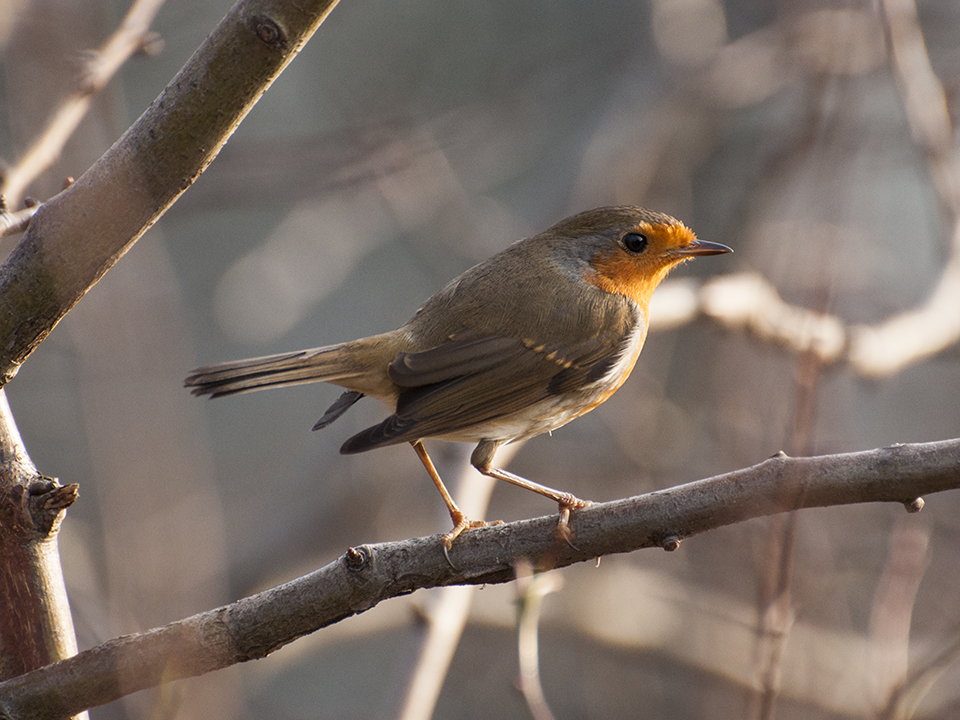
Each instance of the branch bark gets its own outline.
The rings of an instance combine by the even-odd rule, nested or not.
[[[240,0],[140,119],[76,182],[37,210],[25,235],[0,270],[0,386],[9,381],[29,355],[60,320],[99,279],[204,171],[254,104],[308,40],[338,0]]]
[[[121,637],[52,665],[0,683],[0,717],[34,720],[78,712],[163,682],[196,675],[265,656],[297,638],[371,608],[382,601],[428,587],[508,582],[522,562],[540,571],[647,547],[676,548],[682,539],[726,525],[794,509],[869,502],[899,502],[914,512],[922,506],[921,496],[960,487],[960,439],[938,442],[895,446],[863,452],[794,459],[781,453],[751,468],[636,497],[595,505],[578,511],[572,521],[575,547],[555,540],[555,515],[471,531],[457,539],[451,554],[455,569],[446,560],[438,536],[350,548],[342,557],[311,574],[237,602],[137,635]]]
[[[0,561],[0,678],[7,679],[75,654],[77,645],[57,550],[57,534],[66,509],[77,499],[77,485],[61,486],[56,480],[41,476],[26,453],[4,393],[0,389]],[[50,713],[49,718],[66,716]]]

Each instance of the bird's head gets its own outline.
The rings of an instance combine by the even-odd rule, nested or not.
[[[648,304],[652,293],[672,268],[696,256],[729,253],[732,249],[722,244],[698,240],[693,231],[671,216],[637,207],[619,206],[597,208],[568,218],[549,230],[577,246],[577,253],[585,262],[580,276],[582,280],[605,291],[630,297],[645,308]]]

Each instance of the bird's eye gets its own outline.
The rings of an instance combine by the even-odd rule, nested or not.
[[[622,244],[630,253],[639,254],[645,251],[648,245],[648,239],[645,235],[638,233],[627,233],[622,238]]]

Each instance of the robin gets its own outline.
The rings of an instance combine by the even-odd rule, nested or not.
[[[411,444],[444,499],[455,527],[442,538],[447,550],[462,531],[488,524],[465,517],[445,487],[421,441],[431,437],[477,443],[470,462],[481,473],[539,493],[558,503],[560,510],[559,534],[568,540],[570,511],[591,503],[493,466],[495,452],[502,444],[530,438],[558,428],[602,404],[623,384],[634,366],[647,334],[650,296],[672,268],[694,257],[733,252],[722,244],[700,241],[688,227],[668,215],[637,207],[621,206],[588,210],[561,221],[540,234],[520,241],[458,276],[425,302],[408,323],[393,331],[335,345],[208,366],[194,370],[184,382],[195,395],[225,396],[265,388],[320,381],[346,388],[315,425],[314,431],[330,425],[365,395],[380,400],[391,414],[384,421],[349,438],[339,451],[346,455],[407,442]]]

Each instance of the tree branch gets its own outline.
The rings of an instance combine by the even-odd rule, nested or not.
[[[795,459],[779,454],[751,468],[636,497],[596,505],[577,511],[572,521],[575,547],[555,540],[555,515],[471,531],[457,539],[451,554],[455,569],[446,560],[438,536],[350,548],[342,557],[311,574],[237,602],[137,635],[121,637],[54,664],[0,684],[0,715],[25,720],[75,713],[164,682],[205,673],[266,655],[301,636],[371,608],[387,598],[405,595],[423,587],[509,582],[522,562],[540,571],[646,547],[677,548],[681,539],[729,524],[794,509],[869,502],[902,502],[910,510],[920,509],[920,496],[960,487],[960,441],[956,440],[897,446],[862,452]]]
[[[27,454],[4,393],[0,389],[0,678],[7,679],[75,654],[77,645],[57,550],[57,534],[66,509],[77,499],[77,485],[61,486],[56,480],[41,476]],[[48,714],[49,719],[66,715]]]
[[[338,0],[240,0],[157,99],[116,144],[71,186],[37,210],[24,237],[0,270],[0,386],[10,380],[26,358],[83,295],[207,168],[243,118],[307,41]]]
[[[747,272],[718,276],[703,282],[686,279],[666,281],[654,296],[651,305],[651,330],[672,329],[701,317],[710,318],[727,329],[749,333],[763,342],[779,346],[793,353],[811,353],[825,366],[843,363],[860,376],[875,379],[886,377],[937,354],[960,341],[960,257],[959,253],[949,262],[939,280],[932,298],[921,307],[906,311],[875,325],[851,325],[838,316],[785,302],[771,282],[757,273]]]

